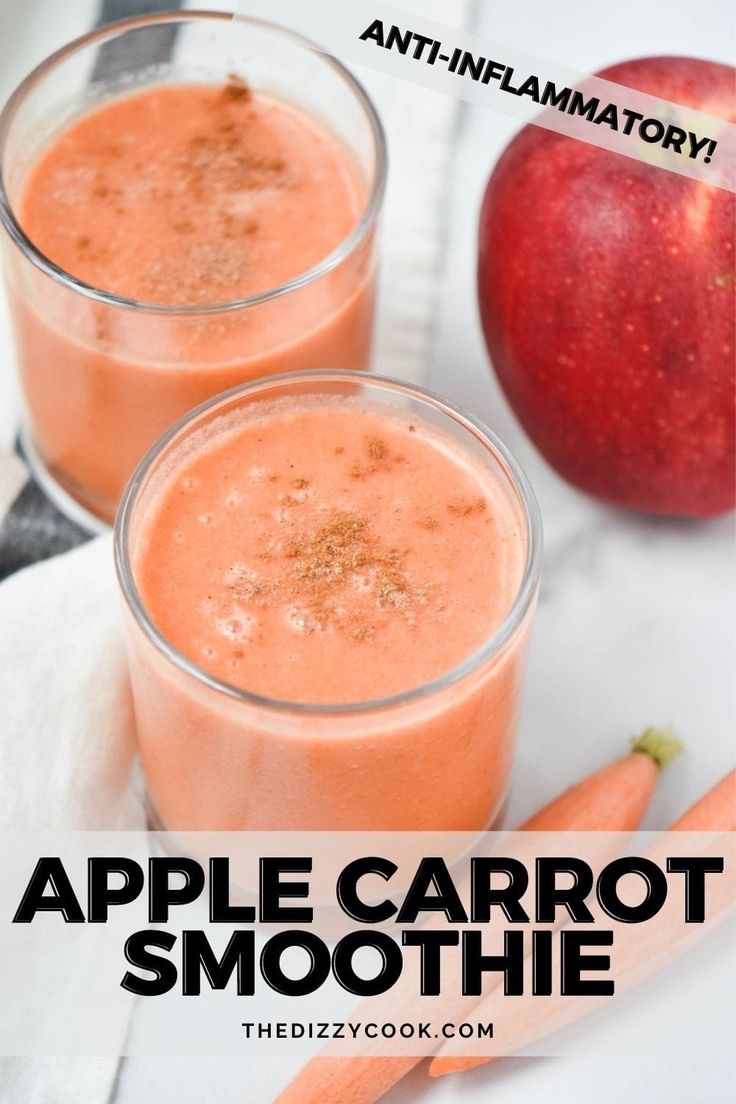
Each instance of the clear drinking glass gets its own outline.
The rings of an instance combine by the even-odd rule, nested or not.
[[[156,823],[170,830],[480,830],[495,822],[505,801],[512,762],[525,652],[535,606],[541,559],[541,521],[529,483],[508,450],[478,421],[428,392],[388,378],[345,372],[306,372],[273,377],[241,387],[202,405],[169,430],[141,461],[123,496],[115,531],[116,563],[122,594],[140,754]],[[175,648],[157,628],[143,602],[136,581],[137,540],[159,486],[177,470],[177,458],[187,456],[217,419],[246,416],[253,403],[329,395],[331,403],[362,401],[434,426],[459,443],[488,471],[510,509],[522,542],[523,576],[505,620],[472,655],[434,681],[392,697],[349,704],[321,705],[268,699],[216,679]]]
[[[380,122],[363,88],[339,62],[300,37],[277,26],[220,12],[171,12],[131,19],[102,28],[73,42],[41,63],[11,96],[0,118],[0,214],[5,230],[5,269],[24,403],[23,439],[36,474],[60,507],[90,527],[111,521],[126,480],[147,448],[174,420],[207,398],[241,382],[282,371],[328,366],[356,370],[369,369],[374,304],[376,231],[385,185],[387,151]],[[48,260],[27,237],[17,218],[18,199],[29,168],[46,142],[83,112],[115,96],[167,83],[226,81],[233,72],[246,78],[250,87],[299,106],[321,121],[351,153],[365,185],[365,206],[354,229],[329,256],[287,283],[237,301],[192,306],[160,305],[129,299],[84,283]]]

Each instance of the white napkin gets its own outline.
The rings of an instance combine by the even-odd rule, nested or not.
[[[56,1058],[39,1059],[5,1058],[0,1063],[0,1100],[5,1104],[89,1104],[95,1104],[108,1099],[114,1085],[118,1063],[108,1058],[86,1058],[82,1059]]]
[[[67,553],[17,573],[0,586],[0,699],[2,703],[0,829],[104,830],[145,828],[145,815],[132,783],[134,748],[130,698],[118,625],[119,610],[112,563],[111,537],[105,536]]]
[[[19,829],[145,829],[145,815],[133,781],[134,750],[130,699],[118,626],[119,611],[112,567],[111,539],[107,535],[73,551],[21,571],[0,586],[0,700],[3,704],[0,728],[0,830]],[[119,1061],[108,1058],[0,1059],[0,1101],[10,1104],[103,1104],[111,1097]],[[129,1025],[125,1014],[114,1026],[122,1050]]]

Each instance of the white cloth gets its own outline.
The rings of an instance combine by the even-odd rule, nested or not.
[[[94,1058],[74,1059],[57,1057],[44,1059],[6,1058],[0,1063],[0,1100],[5,1104],[89,1104],[108,1099],[114,1085],[118,1063],[108,1058]]]
[[[110,536],[105,536],[70,552],[21,571],[0,585],[0,700],[2,704],[0,829],[105,830],[145,828],[144,814],[132,783],[134,748],[130,698],[119,631],[119,601],[115,587]]]
[[[146,817],[133,782],[134,749],[130,701],[118,624],[118,600],[115,592],[110,536],[19,572],[0,586],[0,764],[0,832],[12,829],[144,829]],[[0,1059],[0,1101],[9,1104],[104,1104],[111,1097],[119,1061],[108,1058]],[[129,1026],[127,1014],[122,1013],[112,1026],[122,1049]]]

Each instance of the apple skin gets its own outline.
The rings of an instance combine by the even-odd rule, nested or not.
[[[712,516],[734,508],[734,337],[736,326],[734,270],[734,194],[534,126],[528,126],[507,146],[488,183],[480,218],[478,284],[481,319],[491,360],[507,398],[529,436],[555,470],[579,488],[606,501],[650,513],[688,517]],[[733,117],[734,70],[728,66],[687,58],[663,57],[634,60],[603,70],[601,77],[725,118]]]

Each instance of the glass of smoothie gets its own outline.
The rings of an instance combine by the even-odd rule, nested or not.
[[[144,452],[172,422],[209,397],[250,379],[299,368],[369,369],[374,306],[376,229],[385,185],[386,155],[381,123],[360,84],[335,59],[283,28],[218,12],[172,12],[126,20],[81,37],[43,62],[14,92],[0,118],[0,215],[5,228],[4,264],[24,403],[23,443],[38,477],[61,508],[92,528],[112,519],[124,485]]]
[[[244,385],[202,405],[171,428],[141,461],[124,495],[115,528],[116,563],[122,591],[138,741],[155,824],[168,830],[481,830],[496,822],[506,796],[512,760],[526,646],[537,595],[541,550],[540,518],[527,478],[504,446],[481,423],[428,392],[379,376],[331,371],[287,374]]]

